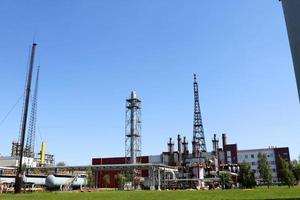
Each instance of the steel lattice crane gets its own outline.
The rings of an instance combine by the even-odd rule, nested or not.
[[[23,115],[22,120],[21,137],[20,141],[19,160],[18,167],[16,175],[14,188],[15,193],[21,193],[22,184],[23,184],[22,180],[23,166],[23,161],[24,147],[26,130],[27,120],[28,111],[29,103],[30,92],[31,88],[32,76],[34,61],[36,45],[38,44],[34,43],[33,42],[31,51],[30,62],[28,72],[28,76],[26,82],[25,98],[24,105]]]
[[[37,72],[35,86],[34,93],[32,99],[31,111],[30,116],[28,129],[27,134],[25,150],[24,154],[26,157],[30,157],[34,158],[34,154],[35,138],[36,132],[37,114],[37,110],[38,92],[39,72],[39,68],[38,66]]]
[[[203,126],[201,114],[199,100],[198,88],[198,84],[196,78],[196,74],[194,74],[194,84],[193,82],[194,88],[194,115],[193,134],[193,150],[195,157],[199,157],[200,156],[199,153],[202,152],[207,152],[205,139]]]

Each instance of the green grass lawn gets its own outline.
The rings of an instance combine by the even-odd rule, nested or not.
[[[199,191],[103,191],[92,193],[84,192],[86,193],[52,193],[48,192],[42,193],[20,194],[21,195],[7,194],[0,194],[0,200],[57,200],[61,199],[66,200],[92,200],[96,199],[105,200],[158,200],[162,199],[175,200],[190,200],[213,199],[300,199],[300,187],[295,187],[290,189],[286,187],[273,187],[269,189],[263,188],[259,188],[251,190],[244,190],[240,189],[230,190],[221,190]]]

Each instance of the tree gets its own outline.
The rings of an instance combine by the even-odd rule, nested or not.
[[[244,160],[242,164],[240,166],[240,171],[238,177],[238,181],[241,185],[242,188],[252,188],[256,185],[254,173],[251,170],[249,163]]]
[[[104,181],[106,188],[108,184],[109,186],[110,182],[110,176],[107,174],[103,176],[103,181]]]
[[[260,178],[262,179],[265,184],[267,184],[267,185],[269,189],[270,184],[271,186],[272,180],[272,175],[270,166],[267,159],[267,155],[265,153],[263,154],[259,152],[258,155],[258,170],[260,174]]]
[[[289,162],[284,160],[285,159],[280,158],[279,164],[280,163],[279,167],[280,171],[280,178],[283,183],[289,186],[289,188],[294,185],[295,180],[292,170],[292,166]]]
[[[297,182],[297,184],[300,184],[300,162],[298,161],[294,162],[293,163],[293,173]]]
[[[220,181],[222,185],[222,188],[225,189],[231,188],[232,181],[232,177],[230,173],[226,172],[227,173],[222,173],[220,176]]]
[[[300,155],[297,161],[296,159],[292,161],[292,170],[295,178],[297,182],[297,184],[300,184]]]
[[[60,162],[59,162],[55,165],[58,166],[66,166],[66,163],[62,161]]]
[[[123,190],[124,188],[126,177],[123,175],[125,174],[119,173],[116,175],[115,174],[115,179],[117,183],[118,190]]]
[[[89,168],[86,173],[87,173],[87,185],[89,188],[93,188],[95,184],[94,176],[93,172],[91,168]]]

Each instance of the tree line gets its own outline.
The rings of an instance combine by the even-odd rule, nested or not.
[[[278,172],[279,177],[278,178],[282,185],[283,184],[287,185],[290,187],[300,183],[300,158],[299,156],[299,160],[295,160],[291,162],[285,160],[281,158],[280,157],[279,164],[279,174]],[[240,185],[241,188],[252,188],[256,186],[255,175],[255,174],[251,169],[250,164],[244,160],[240,166],[240,169],[238,177],[238,181]],[[257,169],[260,175],[260,177],[264,185],[267,185],[268,187],[272,185],[272,173],[270,165],[267,159],[267,155],[263,153],[259,153],[258,156],[258,167]]]

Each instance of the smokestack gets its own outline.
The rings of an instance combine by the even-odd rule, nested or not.
[[[192,148],[192,153],[194,158],[199,158],[200,156],[200,145],[199,141],[198,141],[194,138],[193,137],[192,146],[193,150]]]
[[[188,148],[188,141],[187,141],[185,136],[184,136],[182,144],[183,146],[183,159],[185,160],[188,156],[189,153]]]
[[[180,165],[182,161],[182,146],[181,137],[178,133],[177,139],[178,145],[178,161]]]
[[[227,152],[226,148],[227,142],[227,138],[225,133],[223,133],[222,136],[223,149],[224,155],[224,159],[226,165],[227,163]]]
[[[168,150],[169,154],[173,154],[174,152],[174,143],[172,142],[172,138],[169,138],[168,146]]]
[[[215,133],[212,141],[213,147],[213,152],[215,155],[216,157],[218,150],[219,147],[218,146],[219,141],[216,136],[216,135]]]
[[[130,164],[134,164],[140,162],[141,150],[141,128],[140,130],[141,124],[141,101],[137,96],[135,91],[131,91],[131,98],[127,99],[126,100],[126,125],[125,130],[126,128],[125,135],[125,152],[126,158],[129,157],[129,162]]]
[[[174,164],[174,143],[172,142],[172,138],[169,138],[168,147],[169,156],[168,154],[169,161],[169,165],[173,166]]]
[[[225,151],[225,147],[227,144],[227,138],[225,132],[224,134],[223,132],[222,137],[223,151]]]

